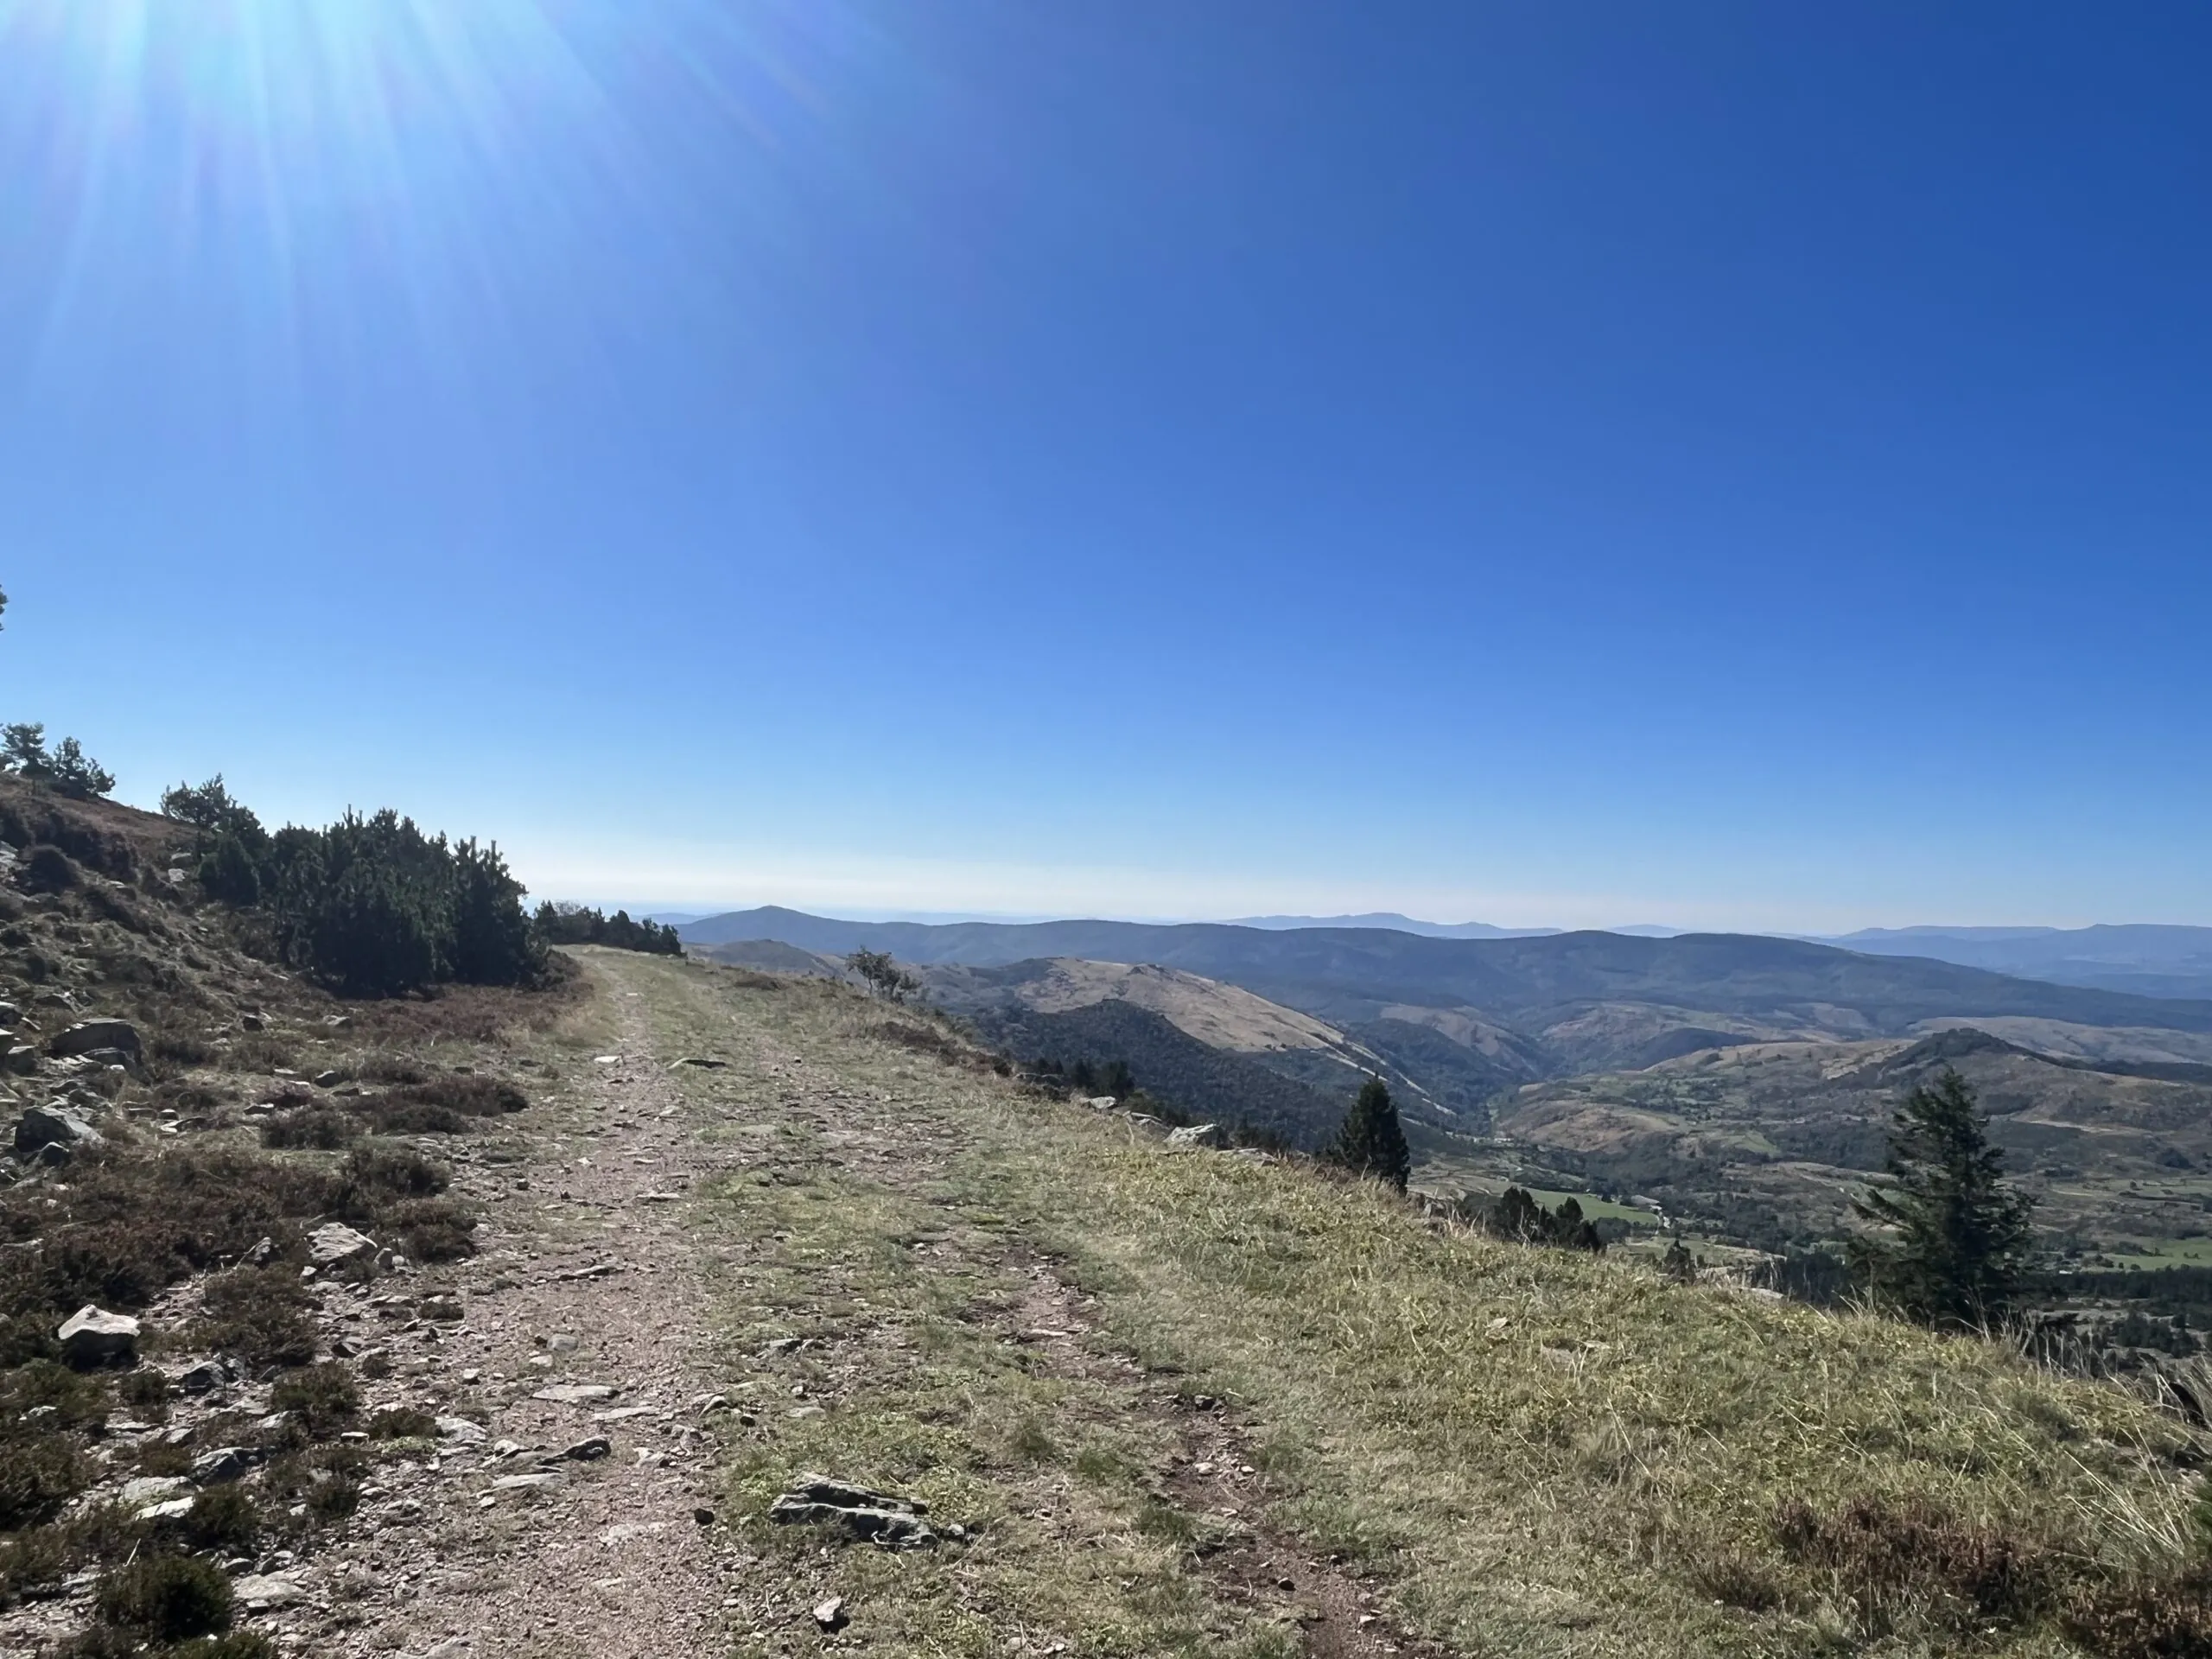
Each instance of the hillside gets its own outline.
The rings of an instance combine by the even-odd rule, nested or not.
[[[840,981],[583,947],[543,986],[339,1001],[257,957],[257,920],[198,892],[180,826],[119,809],[65,809],[1,787],[0,985],[14,997],[16,1110],[51,1096],[102,1138],[0,1160],[7,1349],[0,1367],[0,1651],[86,1659],[491,1652],[647,1656],[855,1648],[888,1653],[1597,1655],[1975,1650],[2150,1659],[2145,1628],[2205,1641],[2212,1601],[2183,1571],[2183,1522],[2209,1449],[2196,1430],[2124,1387],[2051,1377],[1996,1346],[1667,1280],[1646,1264],[1494,1242],[1300,1160],[1171,1147],[1158,1131],[1007,1077],[944,1016],[883,1005]],[[1016,1019],[1140,1022],[1189,1046],[1191,1064],[1253,1065],[1328,1052],[1327,1027],[1220,984],[1045,962],[1014,975]],[[106,1363],[60,1345],[58,1324],[87,1299],[140,1321],[138,1351]],[[2160,1079],[2082,1074],[2109,1095],[2100,1124],[2171,1136]],[[139,1058],[73,1057],[67,1029],[92,1015],[130,1022]],[[1511,1047],[1493,1028],[1408,1027],[1466,1052]],[[1896,1043],[1861,1067],[1918,1065]]]
[[[951,1007],[984,1007],[1023,976],[1018,963],[1046,959],[1121,965],[1087,970],[1102,982],[1141,988],[1132,966],[1232,987],[1320,1023],[1333,1038],[1269,1045],[1264,1063],[1327,1093],[1342,1090],[1341,1056],[1362,1057],[1437,1110],[1477,1126],[1502,1091],[1533,1082],[1653,1066],[1710,1048],[1775,1043],[1849,1043],[1914,1037],[1949,1024],[1973,1024],[2030,1046],[2094,1059],[2189,1062],[2212,1058],[2212,1003],[2169,1001],[2060,986],[1923,959],[1862,955],[1802,942],[1743,936],[1637,937],[1586,933],[1497,939],[1440,939],[1378,929],[1265,929],[1219,925],[1161,926],[1101,922],[999,925],[854,924],[766,909],[711,918],[684,929],[687,942],[723,959],[769,966],[868,947],[925,967]],[[1238,1039],[1225,1036],[1214,1046],[1237,1052]]]
[[[2037,1201],[2037,1223],[2055,1246],[2077,1254],[2145,1253],[2167,1260],[2212,1260],[2212,1066],[2070,1059],[2031,1050],[1972,1028],[1954,1028],[1914,1041],[1890,1039],[1855,1044],[1757,1043],[1706,1051],[1639,1071],[1579,1077],[1523,1087],[1497,1108],[1494,1146],[1444,1151],[1439,1172],[1491,1167],[1497,1180],[1533,1163],[1608,1191],[1649,1195],[1687,1220],[1700,1220],[1771,1249],[1834,1238],[1845,1231],[1850,1192],[1882,1165],[1888,1116],[1902,1092],[1949,1065],[1974,1084],[2016,1179]]]
[[[722,1067],[673,1072],[690,1111],[719,1125],[747,1166],[703,1210],[733,1268],[724,1313],[765,1407],[729,1449],[733,1509],[757,1516],[803,1467],[926,1503],[938,1545],[896,1555],[747,1523],[759,1563],[735,1599],[741,1651],[768,1651],[791,1615],[837,1596],[849,1640],[891,1652],[1207,1653],[1675,1655],[1809,1651],[2060,1653],[2062,1624],[2107,1656],[2148,1654],[2122,1631],[2129,1572],[2168,1570],[2177,1512],[2195,1490],[2192,1432],[2112,1386],[2057,1382],[1986,1345],[1665,1281],[1644,1266],[1503,1245],[1429,1222],[1416,1209],[1282,1161],[1173,1148],[1108,1116],[1020,1092],[950,1039],[935,1051],[883,1033],[912,1022],[837,986],[634,958],[606,969],[639,995],[658,1054],[715,1053]],[[1995,1554],[2015,1564],[1994,1581],[1970,1565]]]

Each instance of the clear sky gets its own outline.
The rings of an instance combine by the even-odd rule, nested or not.
[[[274,820],[391,803],[437,827],[498,838],[539,893],[626,900],[1162,916],[1389,908],[1448,919],[1825,930],[1910,922],[2211,921],[2212,10],[2198,5],[1116,0],[0,0],[0,712],[79,734],[137,802],[219,769]]]

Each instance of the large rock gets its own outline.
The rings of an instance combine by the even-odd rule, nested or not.
[[[137,1029],[127,1021],[118,1020],[97,1020],[77,1022],[51,1038],[47,1046],[48,1056],[60,1058],[85,1055],[101,1050],[120,1050],[129,1056],[134,1066],[143,1052]]]
[[[1216,1148],[1223,1145],[1224,1137],[1217,1124],[1208,1123],[1178,1128],[1172,1130],[1168,1136],[1169,1145],[1179,1147]]]
[[[190,1479],[201,1488],[238,1480],[266,1459],[267,1453],[264,1448],[232,1446],[214,1449],[195,1459],[190,1466]]]
[[[378,1248],[373,1239],[341,1223],[332,1222],[316,1229],[309,1235],[308,1245],[311,1260],[317,1267],[328,1267],[374,1253]]]
[[[28,1159],[51,1144],[70,1149],[97,1147],[103,1143],[103,1137],[86,1119],[69,1110],[62,1102],[27,1109],[17,1120],[14,1132],[14,1148],[17,1157]]]
[[[781,1524],[831,1524],[841,1528],[854,1537],[897,1548],[918,1547],[936,1542],[936,1535],[922,1517],[927,1510],[925,1504],[816,1474],[804,1473],[795,1478],[787,1490],[774,1500],[768,1512],[769,1521]]]
[[[60,1327],[58,1334],[65,1363],[73,1367],[87,1367],[133,1358],[140,1330],[139,1321],[130,1316],[109,1313],[88,1303]]]

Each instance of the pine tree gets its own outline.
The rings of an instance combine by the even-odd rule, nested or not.
[[[1856,1214],[1884,1232],[1853,1242],[1853,1257],[1878,1298],[1904,1314],[1935,1325],[1974,1328],[2001,1319],[2012,1306],[2031,1251],[2030,1200],[2005,1180],[2002,1152],[1990,1145],[1973,1090],[1955,1069],[1947,1068],[1932,1084],[1914,1087],[1893,1117],[1886,1162],[1888,1186],[1872,1188],[1853,1205]]]
[[[1347,1115],[1332,1153],[1336,1160],[1357,1172],[1385,1180],[1401,1193],[1406,1190],[1411,1172],[1410,1153],[1395,1103],[1380,1077],[1370,1077]]]

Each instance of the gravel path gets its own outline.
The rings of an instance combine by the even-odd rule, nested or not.
[[[531,1161],[465,1174],[456,1190],[485,1201],[484,1253],[454,1278],[463,1293],[465,1319],[459,1326],[417,1321],[385,1333],[365,1295],[335,1291],[326,1299],[326,1316],[389,1349],[394,1371],[374,1389],[374,1405],[406,1403],[443,1413],[471,1402],[489,1410],[481,1439],[445,1439],[436,1459],[385,1470],[346,1537],[302,1577],[312,1599],[269,1624],[311,1652],[612,1659],[666,1659],[716,1652],[731,1562],[724,1533],[703,1521],[715,1500],[703,1399],[711,1385],[708,1297],[683,1195],[711,1174],[714,1161],[652,1046],[639,1000],[616,988],[621,1039],[582,1090],[537,1111]]]

